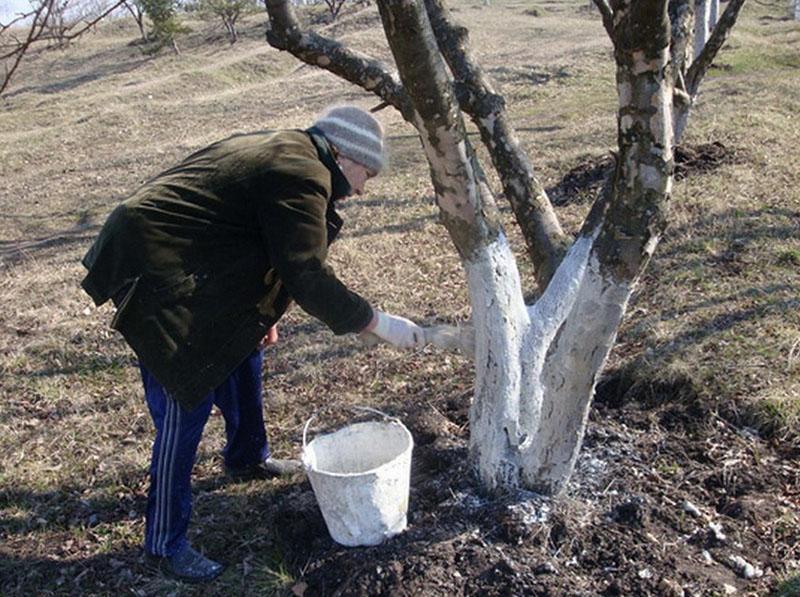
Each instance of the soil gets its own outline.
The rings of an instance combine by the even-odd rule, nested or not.
[[[553,500],[525,491],[491,497],[479,494],[467,463],[467,404],[453,400],[402,415],[416,440],[412,469],[408,530],[376,547],[346,548],[331,541],[309,483],[293,486],[275,500],[270,514],[287,560],[293,564],[298,582],[290,588],[294,595],[579,595],[679,595],[764,594],[798,557],[800,537],[796,521],[800,467],[777,454],[751,431],[737,429],[713,414],[715,406],[690,395],[674,402],[674,391],[643,402],[622,395],[613,380],[600,388],[572,484],[564,495]]]
[[[547,189],[551,201],[556,205],[564,205],[568,203],[592,201],[599,191],[605,179],[612,172],[614,157],[609,156],[589,157],[568,171],[557,184]],[[718,141],[695,145],[681,145],[676,147],[674,152],[675,166],[675,180],[681,180],[689,176],[712,172],[724,164],[737,163],[741,158],[741,152],[729,147]]]

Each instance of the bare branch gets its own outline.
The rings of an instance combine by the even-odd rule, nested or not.
[[[30,18],[31,21],[26,38],[22,41],[15,40],[17,44],[12,51],[4,55],[0,56],[0,60],[4,60],[11,59],[11,66],[5,68],[4,76],[0,84],[0,95],[4,92],[22,60],[29,48],[42,33],[53,8],[53,0],[48,0],[43,2],[33,11],[19,18],[24,19]]]
[[[89,20],[77,21],[69,25],[61,26],[56,35],[50,31],[52,17],[56,11],[56,0],[43,0],[35,9],[17,17],[7,25],[0,25],[0,34],[9,32],[12,25],[28,21],[27,33],[24,39],[19,39],[14,34],[10,35],[11,43],[1,44],[1,48],[11,48],[0,55],[0,60],[10,61],[10,65],[6,65],[3,77],[0,81],[0,95],[6,90],[14,74],[25,56],[35,44],[56,39],[61,42],[75,39],[82,35],[115,10],[124,4],[125,0],[116,0],[100,13]],[[70,5],[66,2],[57,7],[61,14]]]
[[[117,0],[109,6],[107,9],[97,16],[87,21],[84,21],[83,26],[76,30],[62,35],[62,39],[69,40],[75,39],[90,29],[118,8],[125,4],[126,0]],[[71,31],[72,26],[66,29],[67,31]]]
[[[426,7],[440,50],[455,78],[456,91],[460,106],[467,113],[478,128],[483,142],[489,151],[494,167],[500,176],[505,194],[509,201],[526,242],[528,252],[535,266],[537,282],[543,292],[566,250],[568,242],[545,191],[533,172],[533,168],[520,145],[514,129],[506,117],[504,100],[495,90],[483,71],[473,58],[466,28],[454,24],[442,0],[426,0]]]
[[[289,0],[266,0],[266,5],[269,16],[271,28],[267,33],[267,41],[275,48],[289,52],[307,64],[322,68],[376,95],[399,110],[405,119],[410,121],[413,116],[413,108],[399,80],[387,70],[383,64],[376,60],[352,50],[337,41],[331,40],[312,32],[301,30]]]
[[[613,22],[614,16],[613,10],[607,0],[593,0],[601,14],[604,26],[609,36],[613,42],[614,36],[614,26]]]
[[[730,0],[726,9],[721,16],[708,41],[700,54],[693,62],[686,75],[686,91],[691,97],[695,97],[700,84],[717,54],[727,39],[737,19],[745,0]]]

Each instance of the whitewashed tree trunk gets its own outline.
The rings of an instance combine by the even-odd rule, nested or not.
[[[719,17],[719,0],[709,0],[710,5],[709,14],[709,34],[716,25]]]
[[[717,21],[698,55],[696,39],[694,60],[689,60],[686,51],[690,39],[689,31],[698,32],[697,18],[690,4],[693,0],[673,0],[670,5],[670,14],[672,21],[672,49],[676,96],[674,104],[674,112],[673,121],[675,142],[680,140],[687,124],[690,111],[697,97],[701,81],[730,34],[745,0],[729,0],[727,7]],[[699,11],[699,5],[695,3],[693,7]]]
[[[483,486],[492,492],[522,486],[550,494],[563,490],[577,458],[595,382],[611,348],[634,283],[657,242],[670,185],[672,164],[671,78],[668,73],[670,32],[665,0],[642,1],[638,9],[619,8],[625,40],[617,49],[620,96],[620,161],[609,203],[609,216],[581,236],[571,247],[536,304],[526,307],[515,260],[500,226],[491,216],[495,203],[474,164],[443,60],[439,57],[424,8],[412,0],[379,3],[384,26],[402,81],[416,111],[412,122],[420,133],[445,224],[461,256],[468,280],[475,333],[475,387],[470,415],[470,454]],[[618,253],[621,232],[628,244],[622,257]],[[637,43],[631,48],[622,46],[633,40]]]
[[[699,57],[708,40],[710,28],[711,6],[711,0],[695,0],[695,18],[694,41],[694,58]]]
[[[473,117],[505,185],[520,186],[507,164],[516,164],[532,179],[524,158],[514,154],[518,147],[501,108],[503,101],[484,81],[467,54],[465,31],[450,24],[435,0],[392,0],[379,0],[378,7],[401,81],[377,63],[313,33],[304,33],[283,0],[266,0],[272,26],[269,43],[358,84],[397,108],[420,134],[442,219],[460,256],[467,279],[475,336],[475,385],[470,415],[470,457],[485,490],[506,490],[521,486],[552,495],[565,488],[578,456],[595,384],[609,353],[632,292],[663,232],[672,181],[675,111],[688,115],[690,100],[677,111],[672,98],[691,99],[728,30],[715,34],[690,69],[692,11],[671,24],[666,0],[595,0],[614,44],[619,100],[617,165],[578,236],[550,276],[544,276],[539,300],[526,306],[516,261],[499,221],[497,206],[466,136],[460,105]],[[524,211],[539,219],[539,233],[528,231],[534,254],[558,252],[561,234],[544,191],[533,190],[517,195]],[[744,0],[731,0],[722,20],[729,30]]]
[[[794,0],[794,18],[796,21],[800,21],[800,0]]]

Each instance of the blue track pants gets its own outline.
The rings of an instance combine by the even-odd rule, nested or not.
[[[193,410],[187,411],[176,402],[143,366],[141,370],[147,403],[156,428],[150,471],[151,478],[146,516],[145,550],[156,556],[172,556],[188,542],[186,537],[192,506],[190,477],[199,442],[213,405],[221,409],[225,422],[227,443],[224,452],[225,466],[234,469],[258,463],[268,457],[268,447],[263,418],[261,373],[263,354],[260,350],[255,352],[234,371],[227,380],[212,392]]]

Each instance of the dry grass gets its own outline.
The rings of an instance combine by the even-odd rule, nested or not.
[[[0,574],[3,593],[191,593],[147,568],[139,555],[151,432],[131,352],[107,327],[109,308],[95,309],[77,286],[83,272],[78,262],[111,207],[140,182],[197,147],[238,131],[306,125],[328,102],[345,101],[374,106],[372,98],[265,45],[262,15],[248,21],[241,42],[232,46],[199,23],[181,42],[184,55],[147,58],[127,42],[136,38],[135,26],[122,19],[64,50],[37,55],[23,67],[9,95],[0,101],[0,336],[0,433],[3,455],[0,461]],[[718,401],[721,410],[788,442],[795,441],[800,407],[800,200],[800,172],[795,163],[800,105],[797,24],[775,19],[774,8],[750,4],[728,47],[707,82],[690,127],[688,142],[719,140],[737,151],[739,162],[676,184],[672,226],[646,275],[621,332],[611,363],[641,386],[679,379]],[[544,181],[549,185],[587,156],[607,155],[615,141],[613,72],[609,45],[597,16],[585,10],[583,1],[529,3],[496,1],[488,8],[477,2],[457,2],[457,17],[470,26],[479,57],[500,83],[523,141]],[[436,214],[424,160],[409,127],[388,111],[383,115],[391,133],[392,169],[372,186],[369,194],[343,209],[348,224],[332,255],[341,277],[380,307],[429,323],[467,318],[466,292],[458,261]],[[283,322],[281,343],[267,356],[267,417],[275,454],[297,454],[302,425],[313,412],[332,404],[365,403],[399,412],[443,397],[467,401],[472,371],[463,360],[431,351],[411,355],[381,348],[366,352],[351,338],[334,338],[321,325],[295,310]],[[196,532],[209,553],[235,563],[215,587],[222,593],[279,593],[292,579],[257,512],[281,484],[226,485],[220,477],[221,420],[212,416],[197,462]],[[388,56],[378,28],[362,15],[329,28],[357,47]],[[575,205],[560,210],[567,229],[576,230],[587,206]],[[345,409],[333,409],[326,421],[331,425],[349,418]]]

